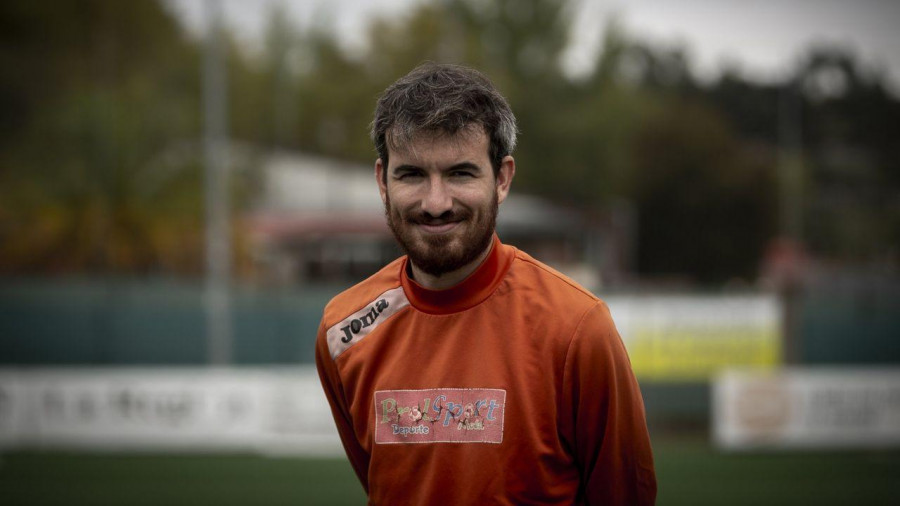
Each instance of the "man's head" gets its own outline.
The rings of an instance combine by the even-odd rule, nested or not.
[[[413,269],[437,278],[449,280],[474,268],[489,250],[494,230],[499,204],[506,198],[515,170],[515,163],[510,154],[515,142],[515,120],[505,100],[485,77],[476,71],[456,66],[427,64],[417,68],[387,89],[378,103],[372,132],[379,154],[375,169],[377,180],[391,230],[412,261]]]
[[[465,129],[480,125],[488,135],[490,160],[495,173],[499,170],[502,159],[512,153],[515,147],[517,131],[516,120],[506,100],[486,77],[476,70],[461,66],[428,62],[419,66],[387,88],[377,102],[374,119],[371,125],[371,134],[378,156],[388,166],[391,150],[405,149],[418,135],[439,133],[453,136]]]

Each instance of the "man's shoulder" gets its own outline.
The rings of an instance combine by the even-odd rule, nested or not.
[[[512,269],[514,282],[523,284],[530,288],[529,292],[551,304],[562,305],[570,309],[591,307],[603,302],[597,296],[577,282],[564,274],[544,263],[535,259],[526,252],[516,249]]]
[[[323,314],[323,323],[327,327],[339,322],[362,309],[378,301],[388,291],[401,289],[400,273],[403,265],[404,257],[400,257],[387,265],[371,276],[335,296],[326,304]]]
[[[616,335],[615,327],[607,304],[599,297],[568,276],[522,252],[517,250],[510,274],[511,292],[524,299],[524,303],[534,312],[543,315],[542,320],[544,327],[557,329],[555,335],[567,348],[579,328],[590,328],[593,336],[600,338]]]

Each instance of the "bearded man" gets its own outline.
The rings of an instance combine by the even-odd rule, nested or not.
[[[655,503],[656,481],[642,398],[624,347],[605,304],[578,284],[519,250],[502,243],[494,230],[499,207],[508,195],[517,167],[512,155],[518,130],[507,102],[484,75],[465,67],[425,63],[394,83],[378,99],[371,133],[378,154],[374,174],[385,208],[388,225],[406,254],[332,300],[325,308],[316,343],[316,363],[344,448],[371,504],[642,505]]]

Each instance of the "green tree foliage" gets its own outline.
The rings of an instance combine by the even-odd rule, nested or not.
[[[303,46],[303,71],[295,74],[295,99],[287,102],[297,107],[296,131],[283,146],[371,163],[374,154],[366,133],[376,95],[393,80],[425,60],[463,63],[483,69],[508,96],[520,122],[517,188],[586,210],[589,215],[602,219],[612,199],[633,201],[640,217],[638,270],[645,275],[680,275],[703,282],[717,282],[736,276],[752,279],[764,242],[773,235],[771,205],[771,157],[751,157],[725,118],[704,104],[699,87],[694,83],[683,50],[654,48],[631,40],[611,21],[595,72],[586,78],[572,81],[563,72],[558,62],[566,46],[572,4],[556,0],[489,2],[447,0],[422,4],[398,18],[377,20],[370,29],[368,50],[360,56],[343,52],[328,30],[311,29],[292,38]],[[689,244],[669,232],[689,221],[697,239]],[[274,15],[269,36],[282,41],[284,28]],[[262,68],[276,75],[285,64],[277,58]],[[741,221],[731,228],[725,222],[735,216]],[[283,48],[270,54],[291,54]],[[266,106],[260,110],[283,109]]]
[[[753,280],[765,245],[778,234],[780,155],[785,149],[783,97],[794,92],[800,104],[796,148],[802,167],[803,238],[817,255],[857,261],[896,259],[900,248],[898,101],[883,89],[881,76],[861,68],[852,55],[833,49],[812,50],[789,83],[761,85],[728,71],[714,84],[698,84],[683,48],[653,46],[632,38],[613,20],[606,20],[605,40],[593,71],[575,80],[566,75],[559,64],[568,39],[574,3],[566,0],[440,0],[418,3],[407,12],[372,21],[364,50],[348,51],[341,46],[332,21],[322,13],[304,29],[297,28],[277,8],[271,14],[263,53],[249,54],[232,41],[228,59],[229,123],[233,140],[250,147],[297,150],[371,164],[375,155],[367,134],[376,97],[391,82],[425,60],[470,64],[486,72],[509,97],[521,126],[516,187],[583,210],[601,221],[613,202],[629,202],[638,217],[636,270],[643,276],[679,276],[695,282],[720,283],[735,277]],[[148,0],[128,2],[89,0],[48,3],[13,0],[0,4],[0,270],[4,272],[92,271],[103,272],[198,272],[201,256],[202,187],[197,155],[200,135],[200,41],[189,39],[161,4]],[[245,194],[254,186],[240,182]]]
[[[592,86],[600,93],[630,93],[635,104],[615,117],[632,119],[624,122],[616,121],[618,138],[601,129],[601,138],[616,139],[611,144],[620,150],[612,180],[617,193],[632,202],[637,214],[637,270],[643,277],[680,279],[707,284],[717,284],[734,279],[753,280],[766,244],[775,234],[775,149],[740,138],[728,117],[710,103],[709,92],[695,82],[682,48],[658,48],[629,39],[613,21],[607,28],[607,36]],[[598,111],[616,110],[608,106]]]
[[[11,1],[2,3],[2,68],[0,72],[0,96],[4,97],[0,191],[0,264],[4,272],[143,272],[156,269],[195,270],[197,259],[191,252],[199,246],[200,189],[198,168],[188,150],[197,133],[198,79],[196,51],[182,35],[177,23],[156,2],[138,1],[125,3],[104,1],[50,2]]]
[[[744,142],[762,149],[783,151],[780,156],[797,157],[801,169],[799,185],[792,197],[799,208],[800,221],[797,240],[802,240],[813,254],[837,262],[857,264],[896,264],[900,259],[900,207],[897,202],[900,184],[900,102],[885,89],[883,74],[868,67],[844,48],[828,46],[811,47],[789,79],[782,83],[763,85],[746,81],[733,72],[726,72],[722,79],[703,94],[703,98],[727,118]]]
[[[756,268],[765,243],[772,235],[774,201],[772,194],[774,176],[771,161],[748,155],[722,115],[705,105],[688,101],[674,101],[643,124],[633,142],[632,170],[636,179],[634,196],[638,210],[638,264],[645,275],[661,277],[685,276],[703,283],[720,282],[732,278],[755,279]]]
[[[846,50],[827,46],[811,50],[797,72],[794,83],[803,96],[800,123],[803,134],[803,147],[806,154],[806,201],[803,232],[808,243],[815,251],[827,251],[835,259],[852,262],[897,262],[900,258],[900,145],[900,102],[890,98],[877,73],[864,67]]]

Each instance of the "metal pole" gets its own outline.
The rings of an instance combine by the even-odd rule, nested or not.
[[[226,127],[227,109],[226,99],[227,93],[225,74],[221,2],[217,0],[205,0],[205,12],[207,27],[203,76],[204,137],[206,228],[206,268],[205,301],[207,328],[207,360],[211,365],[223,365],[231,362],[232,336],[230,303],[231,245],[230,233]]]
[[[780,194],[780,234],[799,243],[803,241],[803,175],[801,118],[802,114],[802,99],[798,83],[789,82],[780,90],[778,114],[779,128],[779,154],[778,159]]]
[[[788,240],[790,248],[801,248],[803,237],[803,192],[804,188],[802,130],[802,98],[799,82],[789,80],[780,91],[778,108],[779,152],[778,156],[780,233],[783,239]],[[782,282],[781,295],[784,310],[783,331],[784,359],[787,364],[797,364],[802,362],[804,354],[801,322],[802,314],[802,280],[798,278],[798,272],[792,270]],[[800,265],[794,265],[791,269],[799,269]]]

